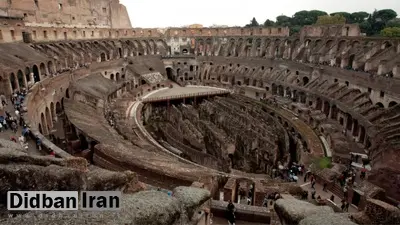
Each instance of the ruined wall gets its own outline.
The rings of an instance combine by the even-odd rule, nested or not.
[[[94,1],[80,0],[66,0],[62,1],[56,0],[15,0],[11,1],[0,1],[0,15],[3,16],[24,18],[26,26],[45,26],[74,27],[86,27],[91,26],[96,27],[119,28],[130,28],[131,26],[126,8],[118,2],[120,0],[98,0]]]

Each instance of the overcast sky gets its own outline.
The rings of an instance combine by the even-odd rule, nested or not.
[[[267,19],[275,20],[276,16],[283,15],[292,16],[296,11],[318,9],[329,13],[341,11],[351,12],[362,11],[371,12],[375,9],[393,9],[400,15],[400,0],[202,0],[198,1],[188,0],[120,0],[120,2],[126,6],[132,22],[133,27],[153,28],[156,27],[178,27],[197,23],[206,26],[210,26],[214,24],[233,26],[237,25],[242,26],[248,23],[254,16],[260,24]]]

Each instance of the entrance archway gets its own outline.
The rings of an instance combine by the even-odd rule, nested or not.
[[[10,76],[10,81],[12,89],[13,93],[14,91],[14,90],[18,89],[18,86],[16,77],[14,73],[11,73]]]
[[[46,67],[45,69],[45,65],[46,64],[42,63],[40,65],[40,73],[45,76],[47,76]]]
[[[19,87],[22,88],[26,87],[25,86],[24,75],[22,71],[20,70],[19,70],[17,75]]]
[[[48,69],[50,74],[53,74],[54,72],[54,66],[52,61],[49,61],[48,64]]]
[[[30,76],[31,71],[29,67],[26,67],[25,72],[26,81],[29,82],[31,81]]]
[[[36,82],[40,82],[40,75],[38,67],[35,65],[33,66],[34,80],[35,84]]]
[[[166,71],[168,79],[173,80],[173,72],[172,68],[168,67],[167,69],[166,67]]]
[[[101,62],[107,61],[106,60],[106,54],[105,53],[101,53],[100,57],[101,55]]]

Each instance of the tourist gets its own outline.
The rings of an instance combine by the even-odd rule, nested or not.
[[[262,206],[264,207],[268,207],[268,196],[266,195],[265,194]]]
[[[26,126],[25,125],[22,131],[22,135],[27,139],[29,137],[30,131],[28,127]]]
[[[18,140],[19,140],[20,143],[23,148],[25,147],[25,138],[22,136],[20,136]]]
[[[235,225],[235,207],[231,200],[229,200],[229,202],[227,206],[227,218],[230,225]]]
[[[341,206],[341,209],[344,213],[345,207],[345,203],[343,199]]]
[[[347,199],[348,197],[348,191],[347,186],[346,184],[343,188],[343,190],[344,198]]]
[[[315,188],[312,188],[311,195],[312,199],[315,199],[316,192]]]
[[[15,137],[13,136],[11,136],[10,139],[10,141],[14,141],[13,142],[17,143],[17,141]]]
[[[348,212],[349,208],[349,202],[346,201],[344,209],[345,212]]]
[[[316,179],[312,179],[311,182],[311,188],[315,188],[316,181],[314,180]],[[313,178],[313,177],[312,176],[312,178]]]
[[[11,122],[11,128],[14,133],[17,133],[18,127],[14,120],[12,120],[11,119],[12,119],[14,118],[9,119],[13,122]]]
[[[42,145],[41,147],[42,143],[40,138],[37,138],[36,141],[36,146],[39,151],[43,150],[42,149]]]
[[[50,153],[51,158],[52,157],[55,157],[56,156],[55,151],[52,150]]]
[[[7,121],[5,118],[2,122],[3,126],[5,130],[8,130],[8,126]]]

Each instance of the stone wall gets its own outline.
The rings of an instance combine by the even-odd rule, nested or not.
[[[63,27],[77,27],[81,28],[86,27],[130,28],[131,26],[128,14],[125,6],[121,5],[118,0],[98,0],[94,1],[78,0],[61,1],[53,0],[38,0],[34,1],[20,0],[15,0],[11,1],[1,1],[0,6],[0,16],[24,18],[24,21],[27,26],[48,26]]]

